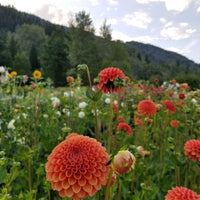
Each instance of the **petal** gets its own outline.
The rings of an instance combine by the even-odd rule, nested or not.
[[[62,186],[64,189],[68,189],[70,186],[69,182],[68,184],[68,179],[64,179],[66,180],[62,181]]]
[[[87,182],[85,178],[82,177],[82,178],[78,180],[78,184],[81,186],[84,186],[86,183]]]
[[[76,180],[73,176],[68,178],[68,182],[71,186],[72,185],[76,183]]]
[[[93,186],[88,183],[86,183],[83,187],[84,191],[89,193],[93,191],[92,190],[93,188],[91,187]]]
[[[79,184],[75,184],[73,185],[72,186],[73,192],[75,193],[79,193],[80,189],[81,191],[81,186]]]

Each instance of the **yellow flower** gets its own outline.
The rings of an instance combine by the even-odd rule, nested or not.
[[[14,78],[12,77],[18,74],[17,73],[16,71],[12,71],[12,72],[8,74],[9,79],[10,78]]]
[[[35,70],[33,74],[33,76],[35,79],[39,79],[41,76],[42,75],[40,71],[36,70]]]

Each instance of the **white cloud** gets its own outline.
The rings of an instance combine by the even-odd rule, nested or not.
[[[169,27],[169,26],[173,25],[173,22],[167,22],[165,25],[165,27]]]
[[[132,14],[127,14],[123,17],[122,21],[126,23],[128,25],[134,26],[140,28],[146,29],[149,23],[151,23],[152,19],[149,17],[147,13],[143,12],[139,11],[141,12],[135,12]]]
[[[200,5],[197,9],[197,12],[200,12]]]
[[[173,10],[181,12],[187,8],[190,4],[192,1],[196,1],[194,0],[135,0],[139,3],[143,4],[147,4],[153,2],[164,2],[167,10],[169,11]]]
[[[190,50],[186,49],[179,49],[175,47],[167,47],[169,48],[164,48],[169,51],[175,52],[182,55],[187,55],[189,52],[190,54]]]
[[[134,41],[136,41],[146,43],[152,43],[159,39],[160,38],[155,38],[148,35],[144,36],[134,37]]]
[[[111,25],[116,25],[117,23],[117,19],[113,18],[109,18],[111,19],[107,19],[106,24]]]
[[[167,11],[173,10],[181,12],[186,9],[193,0],[165,0],[166,9],[169,10]]]
[[[164,28],[160,31],[161,36],[164,36],[162,37],[174,40],[179,40],[183,39],[190,38],[191,35],[195,32],[196,32],[196,29],[186,28],[188,25],[187,23],[180,23],[179,26],[173,26],[172,27],[173,23],[169,24],[170,23],[167,23]]]
[[[179,26],[185,27],[189,25],[187,22],[183,22],[179,24],[181,25]]]
[[[166,19],[162,17],[161,19],[160,17],[160,21],[164,23],[166,22]]]
[[[118,5],[119,4],[117,0],[108,0],[108,3],[111,5]]]
[[[115,40],[121,40],[125,42],[126,41],[133,41],[133,37],[131,37],[121,32],[117,31],[112,31],[112,38]]]
[[[98,0],[89,0],[92,6],[96,6],[100,4]]]

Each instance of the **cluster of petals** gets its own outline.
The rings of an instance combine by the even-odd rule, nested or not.
[[[130,126],[124,122],[120,122],[117,127],[118,130],[125,130],[126,131],[128,136],[130,136],[132,132],[132,130]]]
[[[172,126],[170,127],[177,128],[179,127],[179,121],[177,120],[171,120],[170,125]]]
[[[165,200],[200,200],[200,195],[199,195],[195,192],[187,188],[183,187],[175,187],[174,189],[173,187],[171,191],[170,189],[165,197]]]
[[[114,83],[115,79],[117,78],[121,78],[125,80],[126,78],[126,77],[122,71],[120,69],[112,67],[108,67],[110,68],[106,68],[103,70],[98,74],[100,78],[100,81],[98,85],[98,88],[101,89],[102,92],[106,93],[117,92],[119,88],[120,87],[115,86]]]
[[[185,99],[185,94],[183,93],[179,93],[179,99]]]
[[[49,155],[48,160],[45,167],[47,173],[46,177],[51,183],[53,189],[59,192],[60,197],[68,197],[77,200],[86,198],[88,196],[92,196],[99,190],[100,190],[102,185],[106,185],[109,171],[109,166],[106,166],[109,156],[105,151],[106,149],[98,142],[95,139],[73,133],[66,137],[66,139],[53,149],[52,153]]]
[[[194,161],[200,161],[200,140],[193,139],[188,141],[187,141],[184,146],[185,154],[186,155],[191,159]]]
[[[156,107],[155,103],[151,100],[145,100],[141,101],[138,105],[138,110],[142,115],[147,117],[152,116],[156,113]]]
[[[119,122],[124,122],[126,121],[122,118],[124,117],[119,116],[118,119]]]
[[[134,156],[130,151],[126,150],[122,150],[118,152],[114,157],[111,163],[111,167],[116,174],[121,175],[124,173],[125,173],[129,172],[131,168],[134,168],[135,162],[135,158]]]
[[[112,105],[114,109],[114,111],[117,115],[118,112],[118,108],[117,105],[113,102],[112,101]]]
[[[164,100],[166,101],[163,101],[163,103],[166,107],[170,113],[171,114],[173,114],[176,110],[176,108],[172,101],[168,100]]]

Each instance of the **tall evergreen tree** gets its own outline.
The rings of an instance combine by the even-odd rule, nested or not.
[[[68,59],[68,48],[66,38],[66,33],[62,28],[61,30],[60,28],[55,31],[52,34],[48,40],[45,46],[45,49],[44,53],[42,57],[42,68],[46,77],[50,77],[53,81],[56,87],[57,86],[62,86],[66,84],[66,71],[70,69],[70,65]]]
[[[31,70],[32,72],[37,69],[40,69],[40,63],[38,58],[37,51],[35,47],[35,45],[32,45],[30,52],[29,57],[31,68]]]

